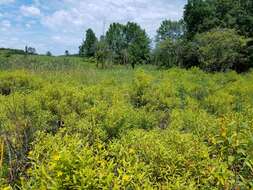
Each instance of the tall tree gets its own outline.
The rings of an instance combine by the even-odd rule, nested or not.
[[[196,34],[198,33],[207,31],[215,26],[215,8],[213,3],[209,3],[210,0],[188,0],[188,2],[185,7],[184,15],[184,19],[186,26],[187,33],[186,34],[187,38],[190,39]]]
[[[65,56],[69,56],[70,54],[68,50],[65,50]]]
[[[108,43],[106,41],[104,36],[101,36],[99,41],[96,44],[96,51],[95,56],[97,63],[97,67],[99,67],[99,62],[102,66],[102,68],[104,68],[106,63],[110,61],[111,56],[111,52],[109,48]]]
[[[81,46],[79,48],[79,55],[87,57],[93,57],[95,56],[95,52],[97,40],[96,36],[92,29],[88,29],[86,32],[86,35],[85,40]]]
[[[178,21],[164,20],[161,24],[158,30],[157,31],[156,42],[159,42],[164,40],[171,39],[175,40],[181,37],[185,32],[185,26],[183,20]]]
[[[138,24],[130,22],[129,22],[125,25],[123,25],[118,23],[114,23],[110,25],[109,29],[106,34],[106,40],[109,46],[109,47],[113,54],[113,59],[117,62],[122,64],[131,63],[134,68],[134,63],[140,63],[147,62],[149,55],[150,47],[149,49],[149,44],[150,42],[145,30],[141,29],[141,28]]]
[[[25,46],[25,53],[27,54],[31,54],[32,55],[36,54],[36,49],[32,47]]]
[[[48,56],[52,56],[52,53],[49,51],[47,51],[46,54]]]
[[[111,24],[106,34],[106,40],[109,46],[109,47],[113,54],[113,58],[118,62],[118,61],[121,62],[121,58],[120,60],[122,50],[126,48],[127,46],[126,41],[125,30],[125,26],[121,24],[117,23],[112,23],[114,24]]]
[[[150,48],[149,43],[150,45],[150,41],[146,32],[137,24],[129,21],[125,27],[125,33],[127,46],[127,50],[129,55],[129,61],[134,69],[134,64],[139,63],[147,63],[149,59]]]

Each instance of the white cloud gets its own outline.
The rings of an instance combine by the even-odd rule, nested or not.
[[[20,8],[21,13],[25,16],[40,16],[41,12],[39,8],[32,6],[28,6],[22,5]]]
[[[72,52],[78,52],[78,47],[83,39],[85,30],[92,28],[96,33],[98,37],[103,33],[104,26],[104,22],[106,31],[110,23],[115,22],[125,23],[128,21],[138,22],[148,33],[152,37],[153,37],[162,20],[167,19],[177,20],[181,18],[183,13],[183,7],[187,0],[113,0],[34,0],[28,1],[33,4],[28,4],[23,1],[7,0],[0,0],[0,7],[2,8],[1,4],[16,2],[13,6],[1,9],[2,18],[0,15],[0,33],[1,39],[5,47],[22,47],[29,44],[35,47],[40,53],[49,50],[55,54],[63,53],[67,49]],[[18,42],[9,39],[13,36],[19,38]]]
[[[53,42],[60,45],[71,46],[74,44],[78,44],[80,40],[81,39],[68,35],[64,35],[58,34],[60,35],[55,35],[51,37],[52,42]]]
[[[0,25],[1,31],[6,31],[10,29],[11,27],[11,22],[8,20],[4,20],[0,22]]]
[[[84,1],[76,0],[63,0],[65,6],[61,10],[57,10],[51,14],[46,16],[42,20],[43,25],[52,29],[61,31],[65,30],[69,32],[80,32],[85,30],[90,27],[94,29],[96,33],[101,34],[103,29],[103,23],[106,22],[106,27],[113,22],[117,22],[124,23],[128,21],[138,22],[141,26],[145,28],[150,35],[154,35],[157,28],[163,19],[169,19],[176,20],[182,18],[183,7],[185,0],[180,0],[176,2],[173,0],[155,0],[157,1],[149,0],[120,0],[122,1],[108,0],[99,1],[89,0]]]
[[[52,15],[44,17],[42,21],[43,24],[51,28],[56,28],[66,26],[70,25],[68,24],[74,25],[78,25],[78,21],[73,12],[71,12],[63,10],[61,10],[54,12]]]
[[[6,4],[13,3],[16,1],[14,0],[0,0],[0,6],[2,4]]]

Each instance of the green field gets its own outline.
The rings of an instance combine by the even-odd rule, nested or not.
[[[2,56],[0,60],[0,131],[1,135],[0,164],[1,169],[0,178],[0,185],[1,189],[125,189],[234,189],[253,189],[253,72],[239,75],[234,72],[211,74],[205,73],[196,68],[189,70],[174,68],[167,70],[160,70],[153,66],[137,66],[136,70],[122,66],[109,66],[105,69],[96,68],[96,64],[90,60],[72,57],[56,57],[13,55],[9,57]]]

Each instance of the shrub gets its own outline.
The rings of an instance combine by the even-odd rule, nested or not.
[[[200,63],[200,67],[206,71],[226,71],[232,69],[236,69],[237,71],[246,70],[248,68],[242,68],[246,62],[243,59],[242,51],[245,47],[247,41],[244,37],[237,34],[235,30],[229,29],[221,29],[217,28],[205,33],[197,34],[194,39],[193,43],[197,46],[197,52],[198,59]]]
[[[208,149],[205,145],[194,140],[192,136],[188,134],[180,134],[176,131],[171,130],[153,131],[147,132],[139,130],[135,131],[132,131],[121,139],[118,144],[113,144],[113,150],[109,150],[114,152],[115,158],[120,161],[123,160],[129,163],[134,159],[133,163],[144,163],[147,167],[153,187],[158,189],[162,188],[175,189],[192,189],[199,188],[204,189],[214,185],[218,188],[223,186],[225,182],[229,182],[229,179],[232,174],[229,170],[225,169],[227,164],[218,164],[218,161],[209,160]],[[220,175],[218,173],[218,171],[224,169]],[[142,173],[140,170],[140,175],[144,175],[146,173]]]
[[[151,71],[145,68],[137,71],[119,69],[94,71],[84,79],[80,72],[68,70],[66,81],[66,73],[59,70],[56,76],[48,76],[48,72],[43,73],[37,72],[31,75],[27,72],[0,72],[1,88],[7,84],[12,90],[8,96],[0,95],[0,188],[29,189],[178,189],[252,189],[253,168],[253,157],[252,153],[253,145],[252,135],[253,111],[253,88],[252,84],[253,76],[252,72],[240,75],[235,72],[217,73],[206,73],[197,68],[186,70],[175,68],[165,71]],[[89,76],[94,78],[90,83]],[[78,72],[82,77],[77,77]]]
[[[116,189],[124,187],[126,188],[133,189],[137,187],[147,188],[151,187],[147,178],[148,174],[145,170],[146,166],[141,163],[136,163],[132,162],[131,164],[122,160],[115,160],[110,151],[107,151],[105,146],[98,142],[93,146],[88,146],[85,138],[80,139],[79,135],[69,135],[61,136],[64,134],[60,133],[55,136],[39,134],[36,146],[32,152],[30,152],[30,159],[34,160],[32,168],[28,172],[31,177],[28,181],[23,180],[23,185],[21,186],[25,189],[41,189],[45,188],[54,189],[102,189],[100,188]],[[143,170],[143,173],[138,173]]]

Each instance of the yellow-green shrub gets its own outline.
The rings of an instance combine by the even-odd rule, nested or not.
[[[11,93],[7,95],[0,95],[0,138],[4,140],[4,157],[0,175],[0,189],[10,185],[16,188],[22,184],[23,189],[120,189],[231,189],[235,188],[252,189],[253,167],[253,101],[252,72],[241,76],[233,72],[222,74],[207,74],[195,68],[191,70],[172,69],[167,71],[146,71],[142,70],[134,71],[119,69],[100,71],[92,71],[94,79],[80,78],[76,79],[76,71],[69,71],[68,76],[69,82],[64,78],[58,78],[66,75],[58,70],[58,75],[51,78],[45,73],[30,74],[29,72],[0,72],[0,87],[11,87]]]

